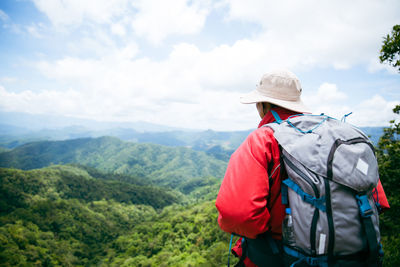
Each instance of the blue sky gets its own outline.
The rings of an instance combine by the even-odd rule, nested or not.
[[[265,72],[278,68],[288,68],[299,77],[303,88],[303,100],[316,113],[322,112],[338,118],[349,112],[353,112],[348,121],[359,126],[383,126],[394,117],[391,109],[400,102],[400,74],[388,66],[379,63],[378,58],[383,38],[395,24],[400,24],[400,2],[396,0],[332,1],[308,0],[304,1],[174,0],[169,1],[153,0],[129,1],[125,0],[1,0],[0,5],[0,111],[39,114],[51,114],[107,121],[145,121],[178,127],[223,130],[242,130],[256,127],[259,119],[254,105],[241,105],[238,97],[253,90]]]

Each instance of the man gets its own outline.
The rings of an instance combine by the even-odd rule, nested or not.
[[[261,119],[258,128],[252,132],[231,157],[216,202],[216,206],[219,212],[218,222],[222,230],[247,238],[245,239],[240,238],[232,252],[241,258],[239,264],[247,266],[261,266],[265,265],[272,266],[283,266],[281,253],[282,223],[285,213],[285,207],[281,200],[281,181],[287,178],[284,167],[281,168],[280,151],[278,144],[274,137],[272,129],[263,125],[274,122],[276,114],[283,120],[293,115],[301,113],[310,113],[309,109],[305,106],[301,99],[302,88],[298,78],[291,72],[284,70],[270,72],[264,75],[256,89],[256,90],[240,98],[241,103],[248,104],[255,104]],[[388,206],[382,187],[379,182],[378,189],[381,204],[384,208]]]

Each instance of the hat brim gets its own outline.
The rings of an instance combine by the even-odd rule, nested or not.
[[[296,101],[289,101],[277,99],[265,96],[261,94],[256,90],[253,91],[241,97],[240,98],[240,102],[244,104],[252,104],[260,102],[266,102],[277,105],[290,110],[301,113],[312,113],[310,109],[300,100]]]

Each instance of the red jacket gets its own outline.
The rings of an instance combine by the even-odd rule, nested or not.
[[[275,120],[271,113],[267,113],[260,123],[259,128],[252,132],[233,154],[230,160],[216,200],[216,206],[219,212],[218,222],[221,229],[227,232],[232,233],[250,238],[256,238],[259,234],[269,231],[275,239],[281,239],[281,226],[284,216],[285,207],[281,202],[281,183],[282,179],[286,178],[286,174],[281,172],[280,163],[280,153],[278,144],[273,135],[273,132],[269,127],[260,127]],[[390,208],[380,182],[378,183],[377,189],[381,206],[385,209]],[[273,108],[283,120],[294,114],[293,112],[282,108]],[[269,179],[270,174],[273,182],[270,186]]]

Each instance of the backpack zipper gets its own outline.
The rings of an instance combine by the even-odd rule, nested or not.
[[[296,166],[288,159],[284,156],[283,157],[284,161],[292,170],[309,184],[313,190],[316,197],[319,198],[319,191],[318,189],[311,179],[305,174]]]
[[[319,191],[314,182],[287,158],[287,157],[283,156],[284,162],[298,175],[310,185],[314,192],[316,198],[320,197]],[[312,220],[310,230],[310,238],[311,250],[313,255],[316,255],[316,232],[317,224],[319,217],[319,209],[315,208],[314,214]]]

